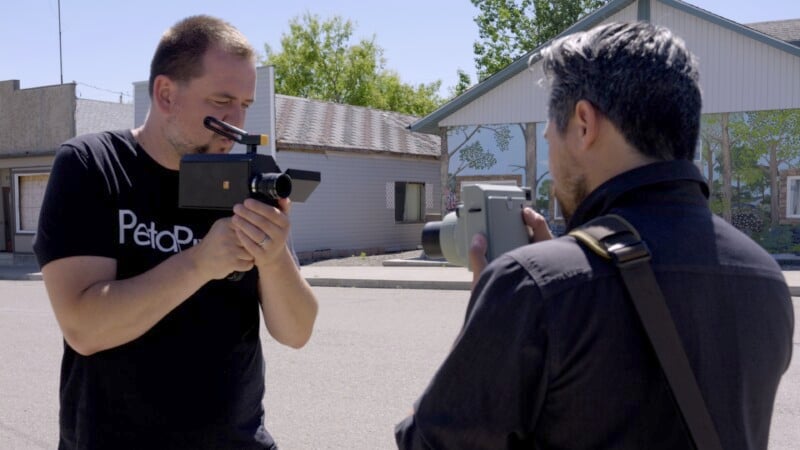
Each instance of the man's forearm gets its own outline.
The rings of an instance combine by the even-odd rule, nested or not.
[[[72,276],[83,268],[77,267],[66,270],[45,266],[43,272],[58,320],[67,341],[77,352],[87,355],[127,343],[141,336],[206,283],[210,279],[198,269],[191,256],[192,248],[169,258],[152,269],[137,276],[121,280],[108,279],[91,283],[84,290],[69,298],[58,298],[50,287],[59,283],[58,277]],[[57,260],[47,266],[68,263],[69,261]],[[87,270],[92,270],[89,263]]]
[[[318,309],[318,304],[311,288],[302,276],[289,251],[287,247],[285,253],[279,261],[266,266],[259,266],[259,284],[262,309],[266,326],[269,332],[278,342],[295,348],[299,348],[305,345],[311,336]]]

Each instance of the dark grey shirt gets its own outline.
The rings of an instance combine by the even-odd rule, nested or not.
[[[472,294],[464,326],[454,347],[415,406],[415,414],[396,426],[396,440],[401,449],[602,448],[628,448],[669,449],[692,447],[682,418],[616,268],[567,236],[515,250],[490,263]],[[653,267],[725,449],[767,448],[771,414],[779,379],[789,366],[794,322],[790,293],[775,260],[750,239],[709,211],[706,198],[709,192],[698,170],[690,161],[656,163],[622,174],[599,187],[580,205],[567,228],[571,229],[605,213],[620,214],[638,229],[653,255]]]

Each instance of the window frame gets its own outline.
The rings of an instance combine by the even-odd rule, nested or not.
[[[50,172],[46,171],[22,171],[12,173],[13,179],[13,205],[15,228],[15,233],[22,235],[35,235],[37,229],[23,229],[22,219],[21,184],[20,180],[24,177],[39,176],[47,176],[49,181]],[[39,211],[41,211],[41,202],[39,205]],[[43,201],[44,197],[43,193],[41,200]],[[37,223],[38,221],[38,214],[37,216]]]
[[[800,175],[794,175],[792,176],[787,176],[786,179],[786,211],[785,211],[787,219],[800,219],[800,211],[796,214],[790,214],[791,208],[793,201],[800,201],[800,199],[794,199],[792,192],[792,183],[800,183]],[[800,196],[800,186],[798,186],[798,190],[796,194]]]
[[[395,181],[394,204],[394,213],[395,223],[402,224],[411,224],[424,223],[427,210],[426,193],[426,183],[423,181]],[[416,185],[420,186],[419,197],[419,220],[405,220],[406,197],[408,193],[408,185]]]

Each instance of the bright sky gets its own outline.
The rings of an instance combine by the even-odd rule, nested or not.
[[[242,31],[261,53],[266,42],[276,51],[280,49],[280,38],[288,29],[289,20],[309,12],[325,19],[337,15],[355,22],[355,40],[374,36],[378,45],[383,48],[387,68],[397,71],[404,83],[415,84],[442,81],[441,95],[446,96],[457,81],[456,70],[463,69],[476,81],[472,45],[478,39],[478,30],[473,18],[478,11],[469,0],[285,0],[281,1],[227,0],[149,0],[125,1],[93,0],[61,0],[61,38],[64,82],[77,81],[79,97],[117,102],[122,91],[124,101],[132,102],[132,82],[146,80],[153,51],[164,30],[185,16],[202,13],[218,16],[230,22]],[[14,4],[4,6],[0,19],[0,80],[19,79],[22,88],[60,84],[58,0],[7,0]],[[693,4],[719,15],[741,23],[800,18],[800,0],[690,0]]]

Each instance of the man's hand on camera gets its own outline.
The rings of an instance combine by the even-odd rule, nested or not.
[[[472,239],[469,251],[470,266],[473,274],[472,287],[474,288],[482,272],[488,264],[486,253],[488,246],[485,235],[477,234]],[[531,242],[539,242],[552,239],[553,235],[544,217],[530,208],[527,207],[522,210],[522,216],[523,222],[527,225]]]
[[[278,206],[274,207],[265,203],[252,199],[247,199],[242,203],[234,206],[234,216],[232,220],[239,238],[243,247],[253,258],[256,266],[265,266],[277,261],[285,254],[290,224],[288,215],[291,208],[291,202],[288,198],[278,199]]]
[[[198,268],[210,279],[220,279],[224,278],[233,272],[247,272],[253,267],[254,259],[241,245],[231,218],[224,218],[216,221],[206,235],[196,247]]]

